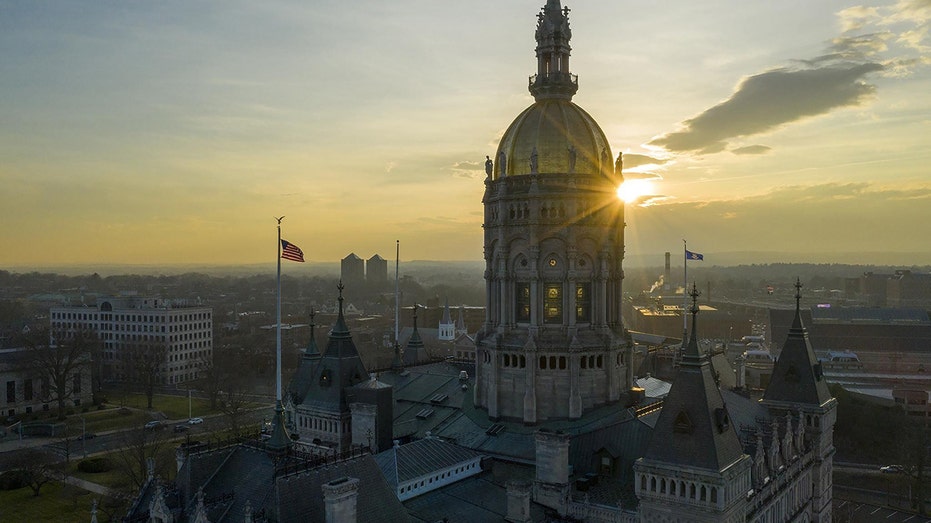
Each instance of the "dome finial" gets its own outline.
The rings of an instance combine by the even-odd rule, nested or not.
[[[563,8],[559,0],[549,0],[538,14],[535,36],[537,43],[536,51],[537,61],[537,73],[530,77],[529,89],[537,101],[556,98],[570,100],[578,89],[577,76],[570,73],[569,66],[571,32],[568,19],[569,7]]]

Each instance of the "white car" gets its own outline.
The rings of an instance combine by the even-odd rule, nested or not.
[[[188,423],[192,425],[202,424],[204,421],[203,419],[199,417],[195,417],[188,420]]]

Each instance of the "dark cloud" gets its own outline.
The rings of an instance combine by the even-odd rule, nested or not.
[[[623,156],[623,163],[625,168],[633,168],[645,165],[661,165],[667,163],[669,159],[662,159],[641,154],[631,153],[625,153]]]
[[[795,70],[783,68],[768,71],[744,79],[729,99],[684,122],[685,129],[658,137],[650,143],[674,152],[716,153],[726,149],[728,139],[758,134],[801,119],[826,113],[839,107],[859,105],[875,92],[875,87],[862,81],[867,74],[883,70],[882,64],[865,63]]]
[[[758,144],[736,148],[731,150],[732,153],[738,155],[758,155],[767,153],[771,151],[771,147],[765,145]]]

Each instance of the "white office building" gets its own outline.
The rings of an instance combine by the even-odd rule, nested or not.
[[[56,307],[50,309],[50,327],[53,336],[68,335],[80,330],[93,332],[102,343],[101,360],[97,366],[104,380],[120,380],[129,378],[130,371],[126,358],[130,350],[150,350],[164,353],[164,362],[158,373],[158,382],[165,385],[178,384],[198,379],[201,372],[212,364],[213,352],[213,321],[211,308],[189,304],[184,301],[134,296],[98,298],[96,306],[78,306]]]

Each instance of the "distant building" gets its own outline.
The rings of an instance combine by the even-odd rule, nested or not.
[[[387,283],[388,279],[388,262],[377,253],[366,261],[366,269],[365,276],[367,284],[379,286]]]
[[[36,355],[34,351],[45,351],[54,350],[46,347],[32,348],[24,348],[0,349],[0,393],[1,413],[6,417],[58,409],[58,404],[50,386],[48,375],[41,365],[42,357]],[[73,372],[67,379],[64,405],[68,407],[92,404],[93,394],[91,378],[91,354],[85,353],[76,359],[77,364]]]
[[[354,253],[351,253],[341,260],[341,279],[344,285],[351,289],[359,287],[365,280],[365,261]]]
[[[846,279],[846,291],[847,299],[868,307],[924,307],[931,299],[931,274],[916,273],[909,270],[897,270],[892,274],[878,274],[871,272],[867,272],[857,278]]]
[[[100,361],[97,366],[101,372],[103,380],[123,380],[131,377],[128,359],[129,351],[139,348],[164,352],[164,362],[159,371],[158,382],[165,385],[179,384],[199,379],[201,370],[213,364],[213,308],[187,304],[182,301],[134,296],[98,298],[95,307],[54,307],[50,309],[50,326],[52,334],[85,331],[94,333],[103,344]]]

